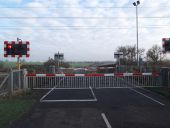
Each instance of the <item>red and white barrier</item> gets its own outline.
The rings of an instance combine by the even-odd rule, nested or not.
[[[143,87],[156,87],[161,86],[161,81],[159,78],[159,73],[112,73],[110,74],[27,74],[28,87],[34,89],[49,89],[60,88],[64,89],[69,88],[67,89],[79,88],[83,89],[96,88],[116,88]]]
[[[159,73],[155,72],[153,73],[117,73],[103,74],[28,74],[25,76],[40,77],[50,77],[54,76],[63,77],[89,77],[96,76],[94,77],[107,76],[115,76],[119,77],[130,76],[159,76]]]

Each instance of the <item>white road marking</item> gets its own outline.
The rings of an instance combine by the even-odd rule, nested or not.
[[[107,128],[112,128],[112,127],[109,122],[105,114],[103,113],[101,113],[101,115],[103,119],[106,124]]]
[[[97,101],[97,99],[91,87],[90,86],[90,90],[94,99],[85,99],[77,100],[79,99],[75,100],[77,99],[73,100],[44,100],[44,98],[48,95],[55,89],[56,89],[58,88],[54,88],[57,86],[54,87],[43,96],[40,100],[40,102],[84,102],[93,101]],[[61,79],[59,83],[62,81],[63,81],[64,77],[62,80]],[[73,89],[75,88],[71,88],[69,89]],[[64,88],[62,88],[62,89],[66,89]],[[68,88],[67,87],[67,89],[68,89]],[[77,89],[78,89],[78,88],[77,87]],[[60,88],[60,89],[61,89],[61,88]]]
[[[42,102],[45,97],[55,89],[58,84],[56,85],[49,91],[40,99],[40,102]],[[64,78],[60,80],[59,83],[64,80]]]
[[[97,101],[97,99],[93,90],[90,85],[90,89],[93,96],[96,101]]]
[[[80,100],[42,100],[39,102],[94,102],[92,101],[96,102],[98,100],[94,99],[84,99]]]
[[[142,95],[147,98],[163,106],[165,106],[165,104],[161,103],[161,102],[150,97],[134,89],[130,88],[129,89],[131,90],[141,95]]]

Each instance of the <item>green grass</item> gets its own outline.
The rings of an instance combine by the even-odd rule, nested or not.
[[[95,62],[71,62],[69,63],[71,67],[85,67],[90,65],[94,63]]]
[[[31,100],[27,98],[25,99],[26,98],[21,98],[21,96],[17,97],[11,98],[1,98],[0,101],[0,128],[8,128],[10,123],[11,122],[19,118],[24,112],[28,111],[31,106],[33,105],[34,101],[35,100]]]
[[[2,63],[4,68],[12,68],[16,67],[16,62],[12,62],[4,61],[5,62],[0,62]]]
[[[6,68],[16,68],[16,66],[17,62],[7,61],[2,61],[4,62],[1,61],[0,63],[1,67]],[[35,65],[41,65],[44,63],[40,62],[20,62],[23,64],[29,64],[32,65],[30,64]]]
[[[166,87],[159,87],[155,88],[145,88],[156,93],[158,93],[158,94],[163,96],[169,99],[170,99],[170,88]]]

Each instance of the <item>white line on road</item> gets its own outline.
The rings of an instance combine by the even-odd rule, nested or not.
[[[76,100],[41,100],[41,102],[94,102],[92,101],[96,102],[98,100],[94,99],[84,99],[80,100],[76,99],[78,100],[74,99]]]
[[[90,89],[94,99],[97,101],[97,99],[93,90],[91,86],[90,85]]]
[[[130,88],[129,89],[131,90],[141,95],[142,95],[147,98],[163,106],[165,106],[165,104],[161,103],[161,102],[150,97],[134,89]]]
[[[107,126],[107,128],[112,128],[112,127],[109,122],[105,114],[103,113],[101,113],[101,115]]]
[[[42,102],[44,98],[48,95],[55,89],[58,84],[56,84],[53,88],[46,93],[40,100],[40,102]],[[64,80],[64,78],[60,80],[59,83]]]

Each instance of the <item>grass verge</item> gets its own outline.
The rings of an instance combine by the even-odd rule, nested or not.
[[[22,116],[22,114],[23,114],[27,111],[28,111],[35,101],[35,100],[27,98],[27,95],[20,94],[20,95],[15,96],[11,98],[7,97],[3,98],[0,98],[0,128],[9,128],[10,123],[15,120]],[[30,94],[29,92],[29,96],[30,98]]]
[[[170,88],[166,87],[158,87],[154,88],[144,88],[147,89],[156,93],[158,93],[158,94],[163,96],[169,99],[170,99]]]

